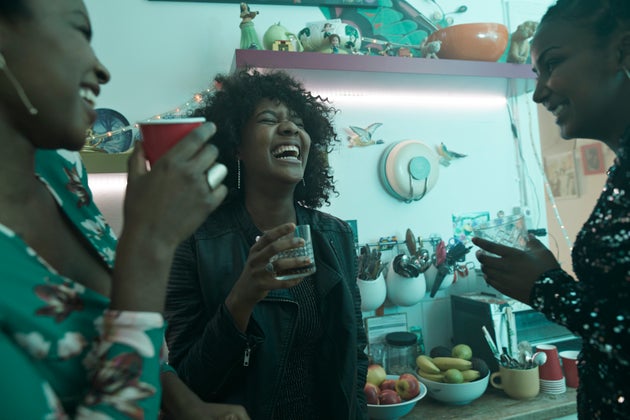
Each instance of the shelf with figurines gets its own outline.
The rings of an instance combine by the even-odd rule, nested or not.
[[[438,90],[450,89],[459,91],[472,89],[495,90],[507,96],[515,96],[531,91],[534,85],[534,75],[530,65],[507,63],[443,59],[411,58],[396,56],[364,55],[243,49],[236,49],[232,69],[251,67],[263,69],[284,69],[309,82],[309,88],[316,90],[350,90],[354,88],[361,90],[377,85],[385,88],[389,91]]]

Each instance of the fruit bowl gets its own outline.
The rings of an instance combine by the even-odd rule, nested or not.
[[[454,405],[465,405],[480,397],[486,390],[489,380],[490,372],[485,377],[471,382],[459,383],[455,384],[451,383],[436,382],[423,377],[419,378],[420,382],[426,386],[429,396],[438,401]]]
[[[444,59],[451,59],[485,61],[497,61],[503,54],[508,44],[509,34],[506,26],[498,23],[468,23],[466,24],[458,24],[438,29],[427,37],[427,42],[437,41],[441,41],[440,49],[437,53],[438,57]]]
[[[376,420],[393,420],[398,419],[410,413],[413,408],[415,407],[416,403],[427,395],[427,387],[420,381],[420,391],[419,395],[412,399],[397,404],[381,405],[377,405],[367,404],[369,418]],[[400,376],[396,375],[387,375],[386,379],[393,379],[395,380]]]

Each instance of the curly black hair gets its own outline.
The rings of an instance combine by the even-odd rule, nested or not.
[[[330,204],[330,194],[337,194],[334,184],[332,169],[329,164],[328,155],[339,138],[333,126],[333,118],[337,111],[327,99],[314,95],[305,89],[303,84],[284,71],[280,70],[272,70],[264,73],[254,69],[241,69],[229,74],[219,74],[214,79],[216,90],[203,97],[203,106],[195,110],[194,116],[202,116],[216,124],[218,130],[211,140],[219,149],[219,161],[227,166],[228,174],[224,182],[229,191],[226,204],[240,197],[244,191],[237,189],[237,151],[242,139],[242,130],[262,99],[277,100],[303,119],[305,130],[311,137],[311,147],[303,181],[297,184],[294,195],[294,201],[303,206],[315,208]]]
[[[7,19],[5,20],[13,21],[19,18],[28,18],[32,17],[32,13],[26,1],[20,0],[0,0],[0,18]]]
[[[612,34],[616,32],[619,28],[626,29],[630,28],[630,1],[626,0],[557,0],[547,11],[541,19],[539,27],[550,21],[557,20],[563,20],[573,22],[578,22],[584,30],[592,29],[594,35],[602,42],[606,42]]]

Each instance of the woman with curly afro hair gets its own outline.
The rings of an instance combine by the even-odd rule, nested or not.
[[[170,363],[194,391],[205,401],[238,403],[244,405],[252,418],[348,419],[367,418],[364,387],[367,368],[366,343],[356,279],[356,256],[352,232],[346,222],[316,209],[328,203],[330,195],[335,193],[332,172],[326,156],[338,138],[333,126],[335,110],[326,100],[313,95],[291,76],[281,71],[263,73],[253,70],[241,70],[215,78],[216,90],[196,113],[217,124],[217,131],[211,142],[220,149],[218,160],[227,166],[229,173],[224,182],[230,192],[225,201],[190,238],[179,246],[172,267],[166,302],[167,334]],[[278,252],[304,245],[302,239],[292,238],[295,225],[310,225],[315,261],[307,257],[272,259]],[[278,280],[276,273],[309,266],[314,262],[317,272],[297,279]]]

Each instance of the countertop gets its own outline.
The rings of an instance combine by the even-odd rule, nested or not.
[[[441,403],[427,396],[418,402],[410,414],[404,417],[404,420],[463,419],[480,419],[541,420],[552,419],[576,413],[576,389],[567,387],[567,392],[560,394],[553,394],[541,393],[535,398],[528,400],[516,400],[509,397],[502,391],[489,386],[485,393],[478,399],[467,405],[460,406]]]

